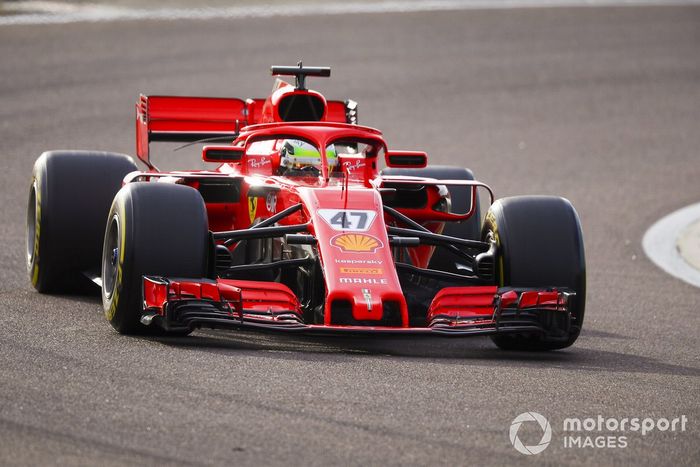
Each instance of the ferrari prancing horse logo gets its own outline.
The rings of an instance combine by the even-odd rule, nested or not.
[[[248,197],[248,202],[249,218],[251,223],[253,222],[256,216],[257,208],[257,204],[258,200],[257,197]]]

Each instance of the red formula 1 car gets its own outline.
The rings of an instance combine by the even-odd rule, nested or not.
[[[65,291],[75,286],[78,277],[88,276],[101,285],[105,316],[120,334],[153,331],[185,334],[198,327],[253,328],[291,332],[428,334],[450,336],[490,335],[499,347],[511,349],[555,349],[570,346],[580,334],[585,309],[585,266],[582,236],[577,213],[565,198],[532,196],[494,200],[491,190],[463,167],[428,166],[425,152],[389,150],[379,130],[357,125],[357,104],[352,101],[331,101],[305,86],[307,76],[328,77],[331,69],[299,66],[272,68],[272,75],[295,76],[295,86],[278,79],[271,95],[265,99],[141,96],[136,107],[137,155],[149,170],[139,171],[131,158],[120,154],[79,151],[44,152],[34,166],[27,216],[27,266],[32,283],[39,292]],[[150,161],[149,144],[156,141],[220,144],[203,146],[203,159],[214,166],[213,170],[160,172]],[[484,217],[480,211],[479,196],[489,196],[491,205]]]

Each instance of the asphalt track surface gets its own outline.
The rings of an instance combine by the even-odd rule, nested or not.
[[[0,28],[0,237],[0,464],[290,464],[294,465],[503,464],[532,463],[688,465],[700,464],[700,361],[698,347],[700,290],[666,275],[645,258],[640,242],[646,228],[664,214],[700,200],[700,9],[692,7],[474,11],[225,21],[129,22]],[[202,331],[182,340],[118,336],[101,316],[98,296],[41,296],[30,287],[24,267],[24,219],[29,177],[34,159],[45,149],[88,148],[133,153],[133,103],[138,93],[264,96],[271,86],[268,65],[294,63],[300,57],[308,64],[333,66],[333,79],[313,84],[332,98],[352,97],[360,103],[360,122],[382,128],[392,147],[426,149],[434,162],[469,166],[501,196],[543,193],[567,196],[577,208],[583,224],[588,265],[588,303],[584,333],[570,350],[547,353],[512,353],[497,350],[488,339],[428,340],[319,339],[261,334]],[[563,418],[606,417],[689,417],[686,432],[628,433],[627,448],[563,448]],[[515,415],[534,410],[549,418],[554,431],[552,444],[540,455],[528,457],[513,450],[507,432]],[[191,154],[164,152],[159,160],[169,168],[199,167]],[[536,444],[541,432],[521,431],[525,443]]]

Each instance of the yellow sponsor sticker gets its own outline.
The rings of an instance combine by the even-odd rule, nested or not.
[[[352,267],[341,267],[340,272],[344,274],[370,275],[382,275],[384,272],[382,268],[374,268]]]

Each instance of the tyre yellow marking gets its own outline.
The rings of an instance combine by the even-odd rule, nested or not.
[[[486,215],[485,222],[490,228],[497,246],[497,250],[499,271],[499,286],[502,287],[504,286],[504,262],[503,257],[500,251],[501,244],[497,225],[495,216],[492,211],[489,210]]]
[[[119,212],[120,216],[120,250],[119,266],[118,271],[121,271],[121,267],[124,261],[125,253],[126,232],[125,225],[125,213],[124,204],[120,204]]]
[[[40,232],[41,210],[41,197],[39,187],[40,184],[37,178],[34,182],[35,196],[35,230],[33,250],[33,256],[34,258],[32,276],[31,280],[34,287],[37,285],[39,277],[39,244]]]
[[[119,222],[120,244],[120,253],[117,268],[117,273],[114,286],[114,289],[112,293],[112,300],[109,308],[105,313],[106,318],[110,321],[114,318],[119,301],[120,291],[122,284],[122,271],[125,254],[126,232],[124,203],[119,203]]]

